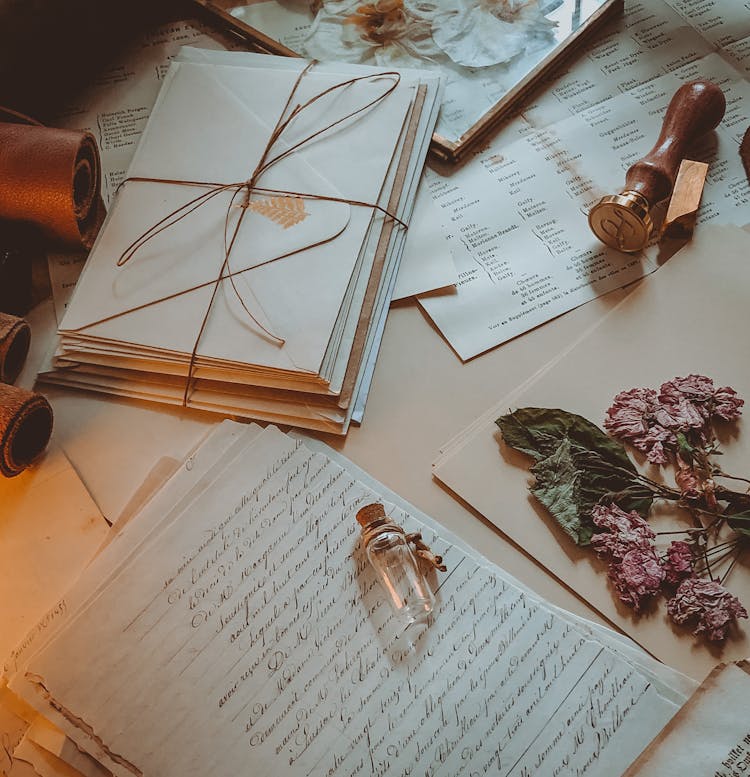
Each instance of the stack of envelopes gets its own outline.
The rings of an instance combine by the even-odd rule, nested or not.
[[[39,375],[43,380],[120,395],[340,433],[347,431],[358,395],[366,392],[365,366],[374,360],[420,175],[439,106],[439,78],[418,72],[401,73],[347,65],[327,65],[260,55],[186,49],[171,66],[125,181],[86,265],[60,329],[60,340],[50,368]]]

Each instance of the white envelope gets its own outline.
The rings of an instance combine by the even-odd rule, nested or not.
[[[212,189],[162,182],[131,180],[123,186],[80,280],[60,330],[73,341],[103,339],[190,357],[200,333],[199,357],[314,373],[318,372],[374,211],[345,202],[302,198],[303,219],[287,227],[268,218],[257,203],[273,207],[271,198],[255,192],[235,241],[229,257],[228,270],[238,274],[214,287],[224,259],[225,221],[230,235],[241,213],[242,192],[231,205],[233,190],[221,192],[149,241],[121,268],[117,262],[132,242],[175,209]],[[250,176],[265,150],[272,127],[283,110],[298,75],[284,70],[267,70],[260,85],[241,68],[175,62],[171,68],[128,176],[175,181],[239,183]],[[408,88],[394,90],[376,105],[332,128],[276,163],[258,181],[259,187],[376,204],[412,99]],[[272,149],[271,156],[379,98],[392,86],[387,77],[365,80],[335,91],[303,111]],[[343,79],[315,73],[314,69],[301,79],[293,104],[301,104]]]

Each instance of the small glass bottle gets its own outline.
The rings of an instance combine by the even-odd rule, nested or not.
[[[370,504],[360,509],[357,513],[356,518],[361,527],[362,539],[367,556],[391,602],[396,612],[404,623],[405,628],[415,624],[425,623],[434,606],[434,597],[423,575],[403,529],[386,515],[382,504]]]

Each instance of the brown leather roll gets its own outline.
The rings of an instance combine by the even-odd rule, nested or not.
[[[52,409],[45,397],[40,394],[32,392],[10,385],[0,383],[0,474],[6,477],[12,477],[19,474],[36,460],[44,451],[52,434],[53,416]]]
[[[0,219],[34,223],[51,240],[64,246],[89,249],[93,243],[103,218],[103,205],[100,194],[101,178],[99,153],[94,137],[88,133],[15,123],[0,123]]]
[[[0,382],[13,383],[21,372],[30,346],[31,332],[29,325],[25,320],[8,314],[0,313]]]

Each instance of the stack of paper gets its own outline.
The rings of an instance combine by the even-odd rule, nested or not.
[[[64,595],[109,535],[109,527],[64,454],[53,445],[36,465],[13,479],[0,479],[0,607],[0,776],[29,777],[30,773],[23,770],[18,749],[38,714],[6,688],[5,677],[15,666],[19,652],[27,651],[44,637],[66,610]]]
[[[189,50],[171,67],[128,174],[84,270],[60,329],[61,340],[52,365],[41,377],[49,381],[133,397],[342,433],[351,420],[363,369],[377,345],[438,106],[438,77],[304,62],[258,55]]]
[[[9,688],[60,729],[58,734],[46,724],[34,727],[33,743],[65,761],[77,754],[77,771],[84,770],[76,745],[114,775],[254,774],[319,775],[362,773],[456,775],[468,764],[476,773],[541,774],[619,775],[682,704],[694,685],[608,632],[553,609],[423,517],[418,521],[401,501],[319,443],[296,440],[275,430],[226,422],[216,428],[197,451],[100,554],[65,597],[66,610],[42,639],[19,651]],[[437,596],[433,621],[426,630],[403,634],[358,543],[357,508],[380,499],[407,530],[420,529],[426,541],[443,556],[449,572],[428,579]],[[102,774],[87,763],[85,774]]]

